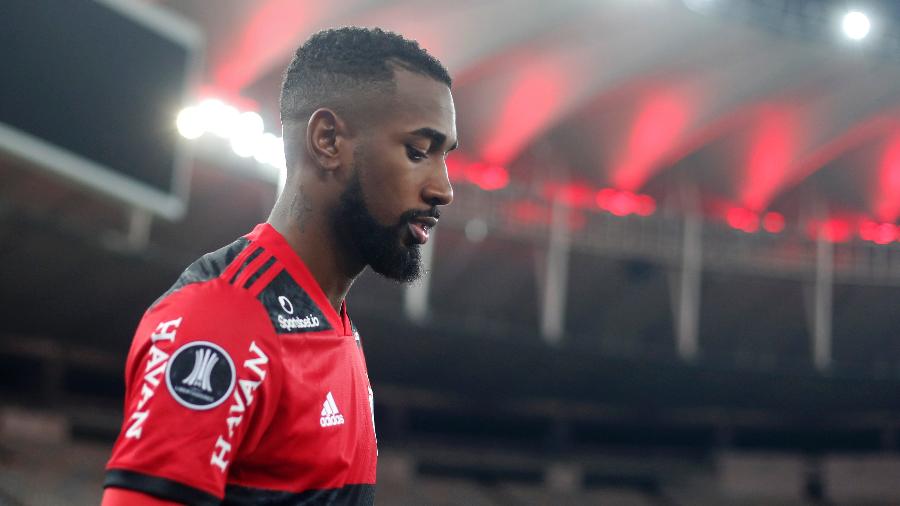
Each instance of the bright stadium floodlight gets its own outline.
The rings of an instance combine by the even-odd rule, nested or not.
[[[842,26],[845,35],[851,39],[856,40],[860,40],[866,37],[870,30],[871,26],[869,18],[864,13],[857,11],[851,11],[846,14],[843,19]]]
[[[197,107],[200,112],[203,121],[205,125],[205,130],[225,139],[230,138],[239,121],[239,111],[232,106],[228,105],[217,99],[205,99]]]
[[[245,158],[251,157],[256,153],[263,138],[264,126],[262,118],[256,112],[248,111],[249,112],[240,113],[231,133],[230,143],[233,151],[239,156]]]
[[[205,133],[205,127],[201,113],[196,107],[186,107],[177,115],[176,125],[179,132],[182,136],[188,139],[197,139]]]
[[[273,155],[280,140],[273,133],[265,132],[259,140],[256,147],[256,150],[253,155],[257,162],[266,164],[275,159]]]

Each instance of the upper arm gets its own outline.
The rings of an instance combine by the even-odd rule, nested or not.
[[[279,355],[270,320],[259,302],[214,282],[188,286],[173,294],[145,315],[137,330],[128,363],[128,376],[123,425],[107,467],[105,486],[111,489],[126,489],[191,504],[217,503],[223,496],[229,468],[236,458],[256,443],[273,415],[279,394],[279,374],[271,374]]]
[[[118,488],[111,487],[104,490],[101,506],[183,506],[184,503],[179,503],[161,499],[139,492]]]

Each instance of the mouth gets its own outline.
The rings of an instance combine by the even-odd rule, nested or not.
[[[408,225],[413,238],[417,244],[423,245],[427,243],[430,230],[436,226],[438,221],[436,218],[430,217],[421,217],[410,221]]]

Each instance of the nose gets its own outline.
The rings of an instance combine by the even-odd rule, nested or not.
[[[440,167],[428,181],[423,190],[422,196],[424,201],[430,205],[434,206],[443,205],[449,205],[453,200],[453,189],[449,179],[446,164],[442,163]]]

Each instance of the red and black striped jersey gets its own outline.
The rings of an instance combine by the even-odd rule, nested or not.
[[[105,486],[128,489],[187,504],[352,505],[374,503],[377,452],[373,413],[373,399],[359,337],[343,308],[338,315],[300,258],[277,231],[265,223],[232,244],[199,259],[186,269],[174,286],[146,311],[137,329],[126,364],[126,391],[124,423],[107,466]]]

